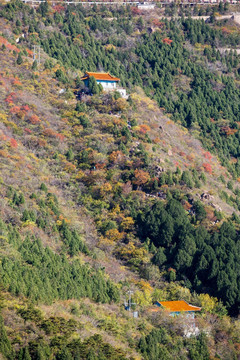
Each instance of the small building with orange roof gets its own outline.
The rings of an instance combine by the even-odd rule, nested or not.
[[[167,311],[168,311],[171,316],[177,316],[181,314],[185,314],[188,316],[186,317],[193,318],[193,320],[195,316],[195,312],[200,311],[201,311],[201,308],[199,307],[188,304],[186,301],[182,300],[177,300],[179,301],[158,301],[154,304],[157,305],[157,306],[162,308]]]
[[[96,80],[97,84],[101,84],[104,90],[115,90],[117,86],[117,83],[121,80],[118,78],[113,76],[108,73],[96,72],[86,72],[82,78],[80,79],[83,81],[84,81],[85,86],[88,87],[89,79],[90,77],[94,77]]]

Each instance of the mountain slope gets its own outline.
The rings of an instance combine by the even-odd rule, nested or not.
[[[130,93],[129,100],[123,99],[117,94],[100,93],[93,96],[82,95],[80,77],[84,66],[101,67],[101,61],[106,61],[104,70],[111,70],[111,65],[121,60],[113,48],[105,60],[100,60],[94,56],[102,53],[102,38],[110,40],[98,20],[102,11],[107,18],[107,10],[89,9],[82,12],[76,8],[78,26],[71,8],[51,8],[43,3],[36,12],[18,1],[1,8],[2,20],[0,89],[1,225],[0,269],[2,292],[2,316],[14,353],[5,337],[2,353],[8,358],[74,358],[86,359],[163,358],[190,359],[213,356],[232,358],[238,355],[238,322],[226,316],[228,310],[233,315],[238,314],[239,298],[238,180],[232,168],[223,167],[222,160],[202,146],[197,123],[188,130],[176,121],[176,114],[171,115],[145,94],[153,95],[145,85],[145,71],[138,70],[139,81],[131,77],[126,81],[126,69],[118,70]],[[199,329],[209,335],[193,339],[183,339],[184,328],[181,319],[170,319],[163,312],[157,317],[148,312],[148,307],[156,300],[175,300],[183,297],[204,309],[198,320]],[[128,35],[124,43],[118,42],[119,50],[135,46],[135,35],[144,41],[148,17],[143,17],[144,24],[128,10],[114,13],[119,18],[110,25],[119,41]],[[166,29],[150,38],[163,50],[170,65],[163,65],[165,77],[168,77],[168,66],[175,67],[172,56],[181,49],[178,62],[183,64],[188,51],[181,45],[160,45],[175,25],[166,22]],[[39,38],[48,54],[58,59],[70,50],[79,49],[86,62],[79,57],[79,66],[71,67],[69,61],[59,62],[42,51],[44,62],[39,65],[32,60],[32,54],[28,47]],[[171,80],[167,92],[172,88],[172,98],[192,89],[191,77],[178,71]],[[141,316],[135,320],[121,307],[130,289]],[[142,34],[127,33],[129,23],[142,29]],[[87,21],[91,30],[88,38],[83,25]],[[15,40],[22,32],[26,34],[17,46]],[[190,62],[196,57],[196,49],[192,49]],[[50,41],[51,32],[60,42]],[[145,92],[133,84],[143,85]],[[227,142],[236,133],[227,135]],[[227,341],[221,346],[221,336]],[[76,26],[83,37],[77,35]],[[123,67],[131,65],[129,59]],[[153,342],[153,350],[147,345]],[[161,88],[157,83],[154,91]]]

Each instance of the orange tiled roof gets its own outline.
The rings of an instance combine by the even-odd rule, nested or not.
[[[81,80],[85,80],[89,78],[91,76],[92,76],[97,80],[101,80],[116,81],[120,81],[120,79],[115,77],[114,77],[108,73],[102,73],[90,72],[86,72],[86,75],[85,76],[81,78]]]
[[[201,308],[196,306],[190,305],[186,302],[183,300],[179,300],[181,301],[164,301],[158,302],[162,307],[169,311],[174,312],[191,311],[200,311],[201,309]]]

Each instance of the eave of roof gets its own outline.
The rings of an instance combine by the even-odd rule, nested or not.
[[[191,305],[184,301],[185,300],[181,300],[179,301],[159,301],[158,303],[165,309],[171,312],[176,312],[193,311],[201,311],[201,308],[196,306]]]
[[[100,73],[90,72],[86,72],[86,74],[87,76],[82,77],[81,80],[85,80],[92,76],[97,80],[114,81],[120,81],[120,79],[116,77],[114,77],[108,73]]]

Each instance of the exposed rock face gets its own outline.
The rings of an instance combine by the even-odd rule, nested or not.
[[[212,200],[215,198],[207,192],[203,192],[205,193],[202,193],[200,197],[201,197],[201,200]]]
[[[156,165],[154,169],[154,172],[155,176],[159,176],[161,173],[165,171],[164,168],[158,165]]]

